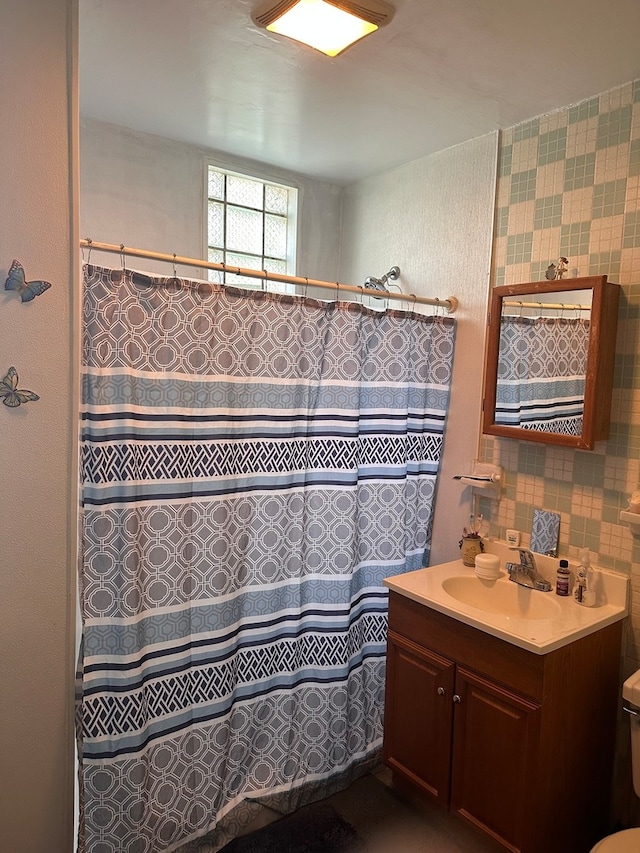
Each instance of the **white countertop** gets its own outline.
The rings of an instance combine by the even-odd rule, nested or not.
[[[504,568],[506,559],[518,563],[518,555],[499,542],[485,540],[485,552],[498,554],[501,558],[501,573],[496,580],[483,580],[476,578],[475,571],[458,560],[391,577],[383,580],[386,587],[419,603],[534,653],[545,654],[624,618],[628,612],[628,594],[629,578],[623,575],[594,567],[592,588],[596,593],[596,607],[586,607],[577,603],[572,596],[559,596],[555,594],[555,570],[558,560],[535,554],[537,569],[552,583],[553,591],[545,592],[520,587],[510,580]],[[525,615],[529,604],[536,605],[532,597],[552,597],[554,604],[548,607],[553,613],[547,618],[529,618],[481,609],[463,602],[446,592],[442,582],[455,577],[474,578],[483,588],[481,592],[486,603],[495,591],[497,601],[505,592],[520,605]],[[517,588],[513,591],[501,588],[504,583]],[[575,576],[575,566],[572,566],[572,582]]]

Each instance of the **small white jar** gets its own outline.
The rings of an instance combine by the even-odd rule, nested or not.
[[[475,556],[475,572],[478,577],[482,579],[494,579],[500,576],[500,561],[498,555],[487,553],[482,553]]]

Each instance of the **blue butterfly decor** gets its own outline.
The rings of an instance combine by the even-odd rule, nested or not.
[[[5,291],[19,291],[22,303],[31,301],[37,296],[39,296],[51,287],[50,282],[41,280],[27,281],[24,268],[20,262],[14,259],[9,270],[9,273],[5,282]]]
[[[13,408],[17,407],[24,403],[31,401],[36,401],[40,399],[38,395],[31,391],[23,389],[18,389],[18,375],[15,367],[10,366],[7,373],[0,381],[0,396],[4,405]]]

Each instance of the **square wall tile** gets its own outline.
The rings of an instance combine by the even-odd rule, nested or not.
[[[633,176],[640,175],[640,138],[631,141],[629,151],[629,163],[628,172],[629,176]]]
[[[494,272],[493,279],[493,286],[501,286],[506,283],[505,266],[500,267],[496,267]]]
[[[623,233],[623,248],[631,248],[640,247],[640,211],[631,211],[624,216]]]
[[[513,145],[510,144],[505,146],[501,149],[499,158],[498,175],[501,177],[507,176],[511,174],[512,159],[513,153]]]
[[[569,258],[587,254],[589,253],[590,221],[583,221],[561,226],[560,254]]]
[[[596,116],[587,120],[574,124],[570,124],[567,129],[567,157],[571,157],[594,152],[596,148],[599,118]]]
[[[569,546],[579,549],[587,547],[595,555],[599,552],[600,544],[600,533],[601,523],[599,520],[574,514],[570,514],[569,537]]]
[[[588,186],[592,186],[594,182],[595,166],[595,153],[589,153],[567,158],[565,166],[564,191],[568,191]]]
[[[563,224],[591,220],[593,207],[593,186],[586,186],[579,189],[568,190],[563,193]]]
[[[511,175],[511,180],[510,203],[515,204],[533,199],[536,192],[536,181],[537,169],[531,169],[521,172],[515,173]]]
[[[632,110],[631,105],[627,105],[599,115],[598,128],[596,147],[599,149],[616,145],[630,141]]]
[[[540,118],[536,118],[517,125],[513,129],[513,141],[516,142],[533,137],[539,136]]]
[[[539,166],[537,170],[536,193],[536,197],[543,197],[563,193],[565,162],[564,160],[555,161]]]
[[[566,155],[567,133],[566,127],[562,127],[540,135],[538,139],[538,165],[543,165],[565,159]]]
[[[530,281],[533,282],[544,281],[546,271],[551,261],[548,262],[543,260],[541,261],[535,261],[531,263],[531,274]],[[533,257],[539,256],[534,246]]]
[[[495,226],[496,232],[496,237],[502,237],[506,236],[508,232],[509,216],[509,206],[498,207],[496,211],[496,222]]]
[[[521,172],[531,169],[536,168],[537,164],[538,150],[538,141],[537,137],[531,137],[513,143],[511,174]]]
[[[589,255],[589,262],[588,275],[607,275],[611,281],[615,281],[615,277],[620,272],[621,254],[621,250],[615,250]]]
[[[532,257],[538,265],[543,275],[539,278],[532,278],[532,280],[542,280],[547,267],[550,263],[557,263],[559,257],[563,254],[560,249],[560,243],[561,227],[555,227],[533,231],[534,235]]]
[[[535,201],[532,199],[528,201],[510,205],[509,207],[508,232],[512,234],[529,232],[533,229],[535,206]]]
[[[574,463],[574,484],[599,488],[603,488],[605,467],[605,457],[596,453],[585,451],[577,451]]]
[[[533,475],[539,477],[544,477],[545,470],[546,448],[544,445],[538,445],[527,442],[521,442],[518,451],[518,471],[525,474]]]
[[[562,224],[563,201],[563,196],[560,194],[541,198],[535,199],[535,207],[533,229],[539,229],[548,228],[558,226]]]
[[[572,124],[583,121],[598,115],[599,111],[599,97],[594,97],[568,109],[568,123]]]
[[[532,252],[533,232],[512,235],[507,238],[506,265],[515,264],[530,263],[532,256]]]
[[[589,252],[593,254],[598,254],[617,249],[621,246],[624,218],[622,214],[617,216],[594,219],[591,223]]]
[[[627,182],[625,178],[600,184],[594,185],[593,196],[593,210],[592,214],[593,218],[601,218],[613,216],[624,213],[625,209],[626,193]]]

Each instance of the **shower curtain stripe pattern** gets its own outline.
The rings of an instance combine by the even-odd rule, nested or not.
[[[557,317],[508,317],[502,317],[501,324],[496,403],[496,423],[541,431],[580,436],[582,427],[590,321],[586,319]]]
[[[169,291],[125,271],[85,268],[81,434],[82,552],[80,591],[83,627],[78,716],[82,817],[79,850],[189,851],[203,834],[213,831],[213,850],[250,820],[258,802],[285,812],[331,791],[378,759],[381,746],[387,599],[381,578],[423,565],[428,556],[435,484],[442,444],[452,364],[454,320],[389,311],[384,313],[258,292],[173,285]]]

